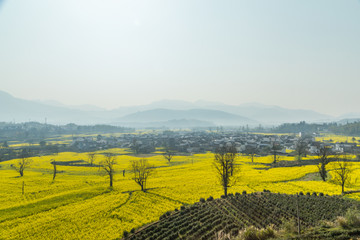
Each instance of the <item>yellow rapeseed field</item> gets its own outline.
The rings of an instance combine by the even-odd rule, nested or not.
[[[86,153],[63,152],[56,155],[37,157],[31,158],[31,164],[22,177],[9,166],[19,161],[16,159],[0,163],[0,239],[112,239],[121,237],[124,230],[130,231],[132,229],[156,220],[165,212],[179,207],[185,204],[191,204],[209,196],[217,198],[222,195],[222,189],[219,183],[212,164],[213,160],[213,153],[199,154],[191,156],[175,156],[168,164],[161,154],[144,155],[147,159],[156,169],[153,175],[148,180],[146,192],[140,191],[140,187],[133,181],[129,166],[131,160],[139,159],[139,156],[132,156],[127,149],[113,149],[97,152],[96,164],[104,158],[101,153],[108,152],[118,154],[115,167],[116,171],[113,190],[108,188],[109,180],[97,166],[83,166],[57,165],[57,178],[52,182],[52,172],[53,166],[49,163],[54,160],[59,162],[80,161],[87,161],[88,157]],[[306,192],[321,192],[332,195],[341,193],[341,188],[331,180],[325,182],[306,179],[305,175],[317,173],[317,167],[313,165],[294,167],[269,168],[265,163],[271,163],[271,157],[255,157],[253,164],[248,156],[239,156],[237,160],[240,168],[239,177],[236,185],[230,188],[229,192],[253,192],[267,189],[273,192],[289,193]],[[357,189],[360,185],[356,177],[360,172],[360,164],[354,162],[351,183],[347,189]],[[283,157],[280,161],[293,161],[292,157]],[[334,169],[335,165],[329,164],[328,169]],[[358,195],[354,195],[350,196],[357,199]],[[125,168],[125,176],[122,175]]]

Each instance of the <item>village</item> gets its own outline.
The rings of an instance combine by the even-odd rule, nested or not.
[[[135,154],[155,152],[158,149],[166,149],[180,153],[198,153],[213,152],[219,147],[225,145],[234,145],[238,153],[265,155],[271,154],[275,146],[278,154],[291,156],[292,152],[297,151],[301,151],[305,154],[315,155],[318,150],[319,144],[327,147],[335,153],[343,154],[341,153],[358,154],[360,150],[355,141],[341,142],[337,142],[330,140],[316,141],[317,134],[305,134],[301,133],[297,134],[265,134],[245,133],[234,131],[221,132],[197,131],[163,131],[159,132],[138,134],[124,134],[119,137],[97,135],[96,137],[74,137],[70,147],[78,151],[92,151],[113,148],[130,148]]]

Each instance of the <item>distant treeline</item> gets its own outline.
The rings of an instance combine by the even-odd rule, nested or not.
[[[331,129],[331,131],[337,134],[340,134],[352,136],[360,136],[360,122],[353,122],[355,123],[350,123],[343,125],[339,125]]]
[[[304,122],[296,123],[286,123],[272,129],[272,132],[279,133],[297,133],[302,132],[307,133],[330,132],[330,133],[346,135],[351,136],[360,136],[360,122],[348,123],[347,124],[329,123],[318,124],[314,123],[310,124],[303,121]]]
[[[35,122],[18,123],[16,124],[12,123],[0,122],[0,141],[30,141],[37,142],[49,137],[65,134],[89,134],[112,133],[127,133],[135,131],[131,128],[113,126],[109,125],[95,125],[87,126],[72,124],[72,123],[65,125],[56,125],[46,124]]]

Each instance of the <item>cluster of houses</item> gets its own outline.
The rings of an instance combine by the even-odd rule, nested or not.
[[[160,148],[167,148],[177,152],[190,153],[199,153],[216,150],[219,147],[230,144],[235,146],[238,152],[245,153],[255,149],[257,154],[267,155],[275,143],[278,147],[277,152],[281,154],[289,154],[289,152],[296,151],[300,140],[302,141],[308,154],[316,154],[317,148],[319,144],[315,139],[316,135],[314,134],[299,137],[300,134],[277,135],[273,134],[249,134],[233,131],[218,133],[220,132],[200,131],[163,131],[161,132],[155,132],[139,134],[124,134],[118,137],[107,137],[100,135],[96,137],[74,137],[71,146],[79,151],[91,151],[112,148],[130,148],[136,153],[150,153]],[[355,142],[348,142],[342,143],[330,141],[322,141],[321,144],[328,146],[335,152],[342,153],[351,153],[360,152],[359,148]]]

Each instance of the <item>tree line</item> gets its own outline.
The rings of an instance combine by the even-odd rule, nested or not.
[[[125,133],[134,132],[136,129],[130,128],[101,124],[97,125],[77,125],[72,123],[64,125],[57,125],[47,124],[36,122],[16,123],[12,123],[0,122],[0,141],[24,141],[37,142],[41,141],[46,138],[64,134],[84,134],[107,133]]]
[[[225,198],[228,194],[228,189],[236,184],[241,176],[240,165],[237,161],[239,154],[234,144],[229,143],[218,147],[214,153],[213,163],[214,173],[217,177],[218,181],[224,192]],[[352,170],[353,171],[350,157],[347,155],[339,155],[333,152],[331,148],[319,142],[316,150],[318,173],[323,182],[328,180],[328,171],[327,166],[331,161],[335,161],[333,172],[334,181],[341,186],[341,193],[345,194],[345,186],[350,183]],[[132,178],[140,187],[142,191],[145,191],[148,178],[152,176],[156,168],[148,162],[145,158],[137,160],[131,160],[129,167]],[[115,172],[115,166],[117,163],[117,155],[109,152],[103,154],[103,159],[96,164],[97,153],[91,152],[87,153],[89,166],[98,166],[109,179],[109,187],[112,188],[113,186]],[[32,161],[30,157],[31,155],[30,150],[24,149],[20,152],[18,161],[10,166],[19,173],[20,177],[24,177],[24,170],[29,167]],[[164,147],[165,152],[162,155],[169,165],[176,152]],[[272,148],[273,154],[273,160],[272,167],[276,167],[278,159],[277,154],[278,149],[275,143]],[[299,147],[296,160],[300,161],[303,153],[301,148],[303,142],[300,138],[298,145]],[[53,165],[53,182],[57,174],[57,162],[52,159],[50,163]],[[255,154],[251,154],[252,163],[254,163]],[[123,176],[124,178],[127,170],[123,169]]]
[[[323,132],[330,132],[336,134],[346,135],[351,136],[360,136],[360,121],[356,122],[343,124],[337,123],[325,123],[321,124],[313,123],[310,124],[303,121],[299,123],[285,123],[271,129],[271,132],[278,133],[297,133],[302,132],[306,133]]]

